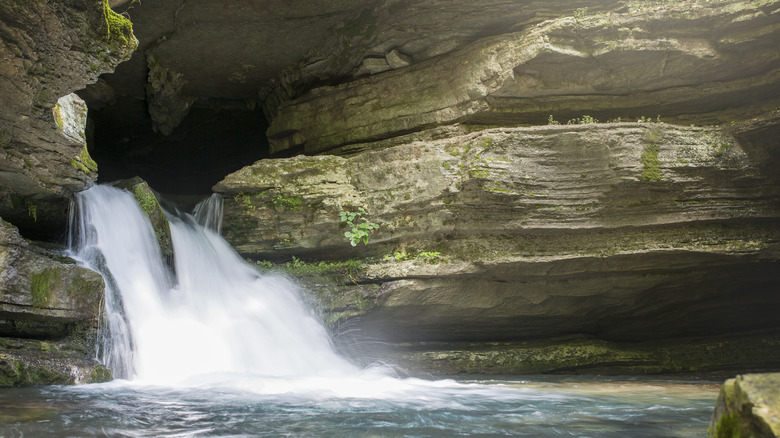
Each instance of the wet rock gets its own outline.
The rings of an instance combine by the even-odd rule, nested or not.
[[[103,278],[95,272],[79,266],[72,260],[49,252],[29,244],[20,237],[16,229],[5,221],[0,220],[0,336],[26,337],[50,339],[66,336],[76,323],[97,324],[104,287]]]
[[[60,341],[55,342],[6,338],[0,338],[0,387],[40,385],[68,385],[106,382],[112,380],[111,371],[97,363],[94,359],[89,359],[80,348],[84,346],[71,341],[64,342]]]
[[[753,374],[741,375],[727,381],[723,384],[709,429],[709,436],[714,438],[739,436],[752,437],[775,437],[780,436],[780,373],[769,373],[767,374]]]
[[[104,290],[104,283],[100,274],[79,266],[72,260],[31,245],[21,238],[14,227],[0,219],[0,386],[21,386],[41,384],[68,384],[93,383],[111,380],[111,373],[94,360],[96,334]]]
[[[170,227],[156,194],[147,183],[137,176],[130,179],[113,182],[112,185],[125,189],[132,193],[141,208],[150,220],[163,257],[168,261],[172,261],[173,253],[173,247]]]

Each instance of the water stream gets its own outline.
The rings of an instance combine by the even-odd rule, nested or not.
[[[78,217],[73,220],[72,256],[103,274],[107,283],[105,324],[98,358],[112,369],[117,380],[104,384],[64,387],[25,388],[0,391],[0,437],[15,436],[496,436],[691,437],[705,434],[717,394],[717,385],[710,382],[645,379],[572,378],[460,379],[428,380],[396,377],[390,366],[358,368],[335,352],[328,334],[313,312],[305,306],[296,284],[282,276],[262,275],[245,263],[219,235],[219,202],[199,206],[194,215],[168,211],[176,262],[171,270],[164,262],[151,225],[129,192],[106,186],[96,186],[78,195]]]

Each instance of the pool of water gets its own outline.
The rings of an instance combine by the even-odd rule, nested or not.
[[[375,377],[370,378],[301,380],[242,378],[231,377],[228,381],[188,382],[187,386],[173,387],[122,381],[72,387],[54,386],[0,390],[0,437],[62,437],[85,436],[172,437],[283,437],[439,437],[462,436],[602,437],[705,437],[719,389],[719,382],[690,380],[600,377],[563,377],[543,376],[516,378],[422,380]]]

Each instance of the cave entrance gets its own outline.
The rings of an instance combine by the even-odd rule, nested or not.
[[[89,153],[98,165],[98,182],[103,183],[139,176],[148,182],[150,186],[161,193],[177,195],[210,195],[212,186],[231,173],[262,158],[267,158],[269,149],[266,135],[267,123],[261,111],[243,108],[239,105],[194,105],[179,125],[167,136],[154,131],[144,100],[124,99],[98,109],[90,108],[87,131]]]

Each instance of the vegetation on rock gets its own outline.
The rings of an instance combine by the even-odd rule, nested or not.
[[[372,231],[379,228],[379,225],[370,221],[364,216],[367,212],[363,207],[358,207],[357,211],[341,211],[339,214],[341,221],[345,223],[350,230],[343,233],[352,246],[357,246],[357,244],[361,242],[365,245],[367,245],[371,235]]]

